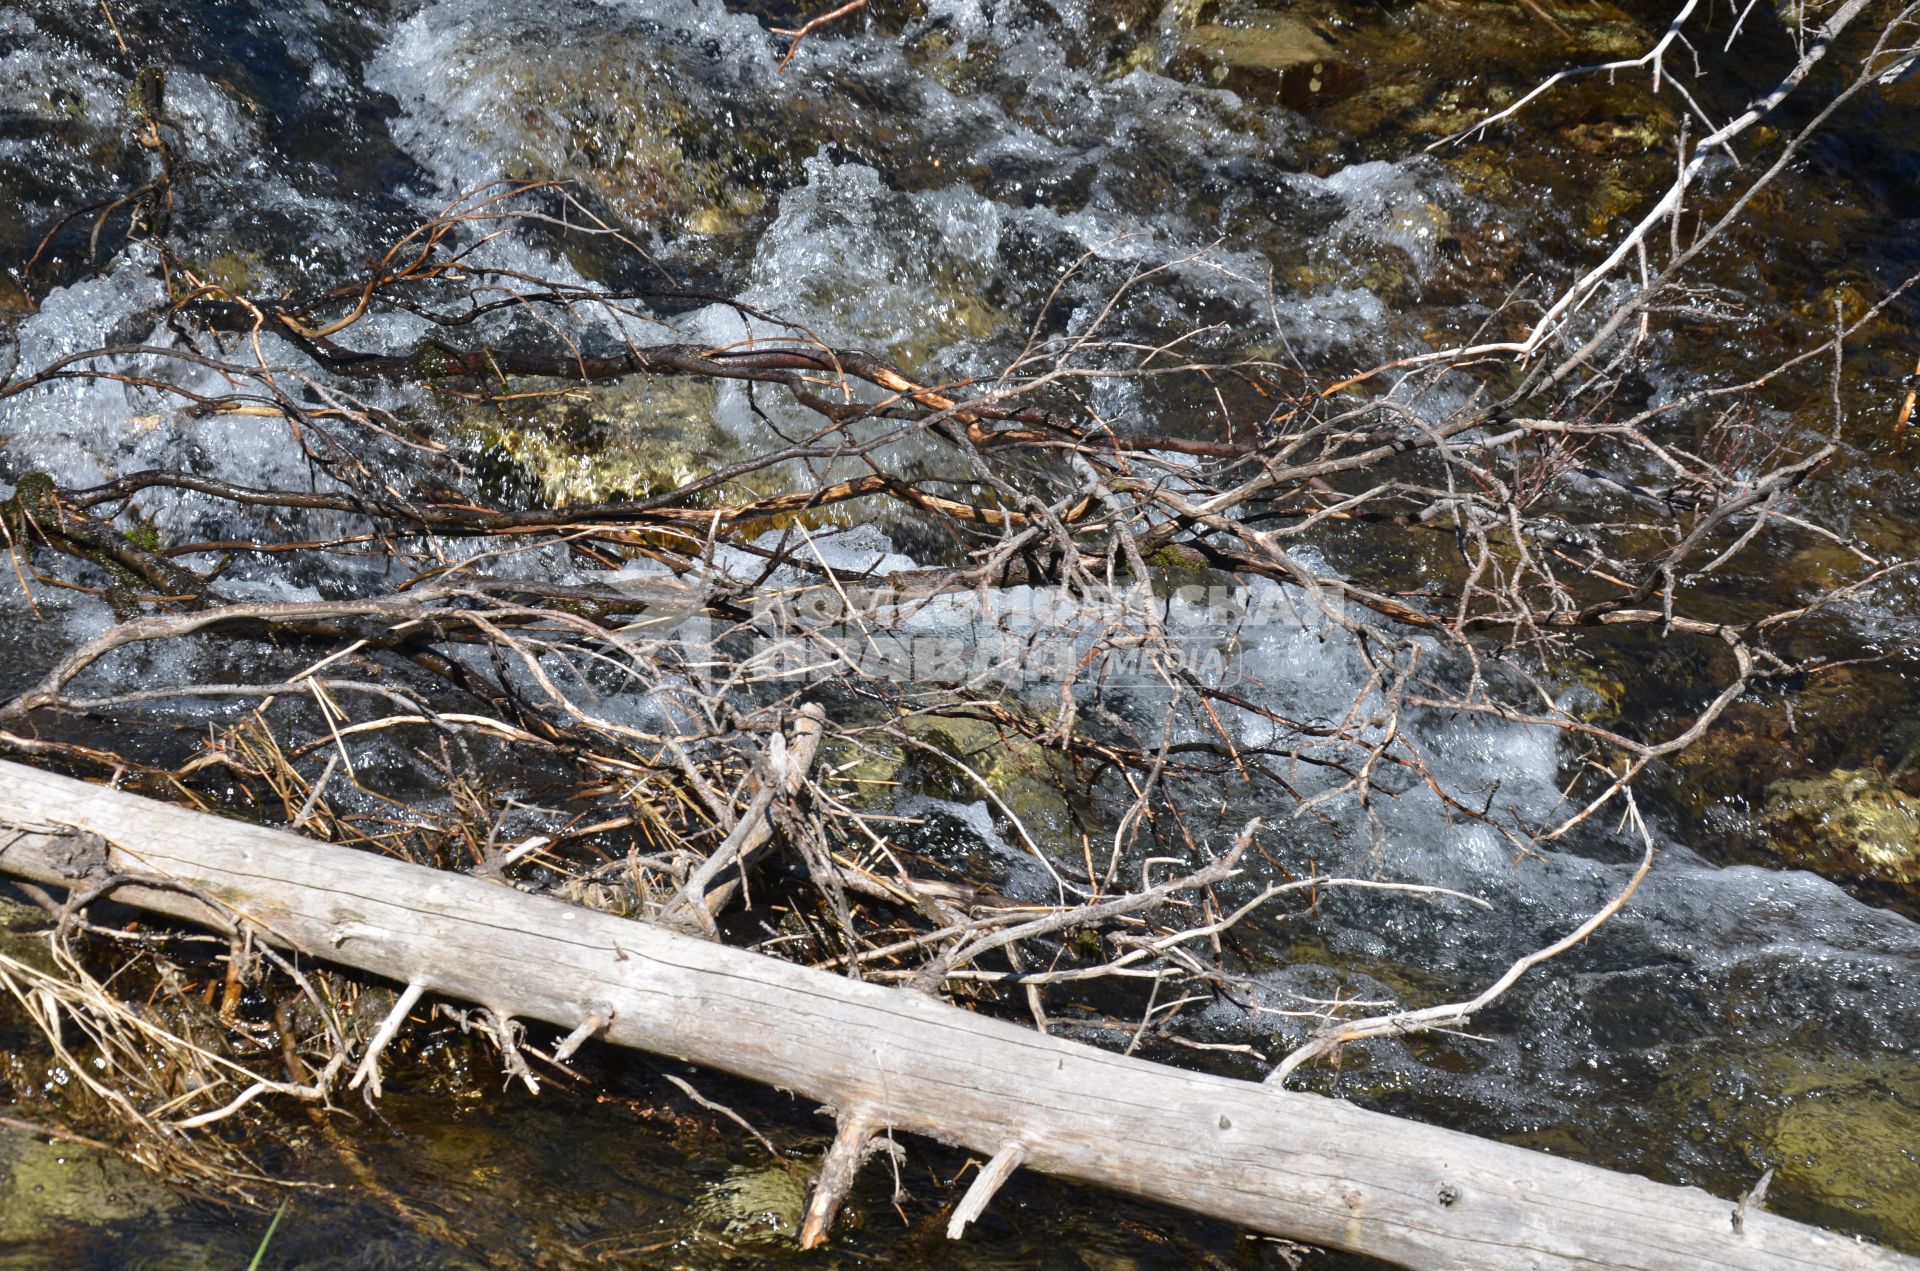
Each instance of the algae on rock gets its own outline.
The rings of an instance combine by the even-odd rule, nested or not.
[[[837,736],[829,738],[823,743],[818,767],[834,795],[854,807],[864,809],[879,807],[890,802],[894,792],[901,784],[900,774],[907,761],[906,748],[886,735],[862,735],[856,739]]]
[[[916,713],[900,719],[898,727],[912,741],[903,742],[876,730],[856,739],[831,739],[824,745],[820,767],[836,797],[859,809],[890,807],[897,794],[929,796],[962,804],[985,804],[993,820],[1008,829],[1008,812],[1044,853],[1062,860],[1077,856],[1062,849],[1077,838],[1078,821],[1068,794],[1069,776],[1061,756],[1015,730],[978,718]],[[1024,852],[1025,844],[1015,834],[1010,843]]]
[[[511,178],[554,178],[581,183],[629,222],[673,231],[709,234],[732,230],[761,209],[764,199],[747,170],[754,166],[756,145],[743,134],[720,140],[704,136],[700,114],[663,70],[657,53],[637,38],[612,35],[588,44],[577,34],[545,49],[506,49],[489,43],[447,63],[451,95],[458,96],[491,84],[490,100],[509,104],[504,108],[474,109],[457,117],[488,150],[506,155],[503,174]]]
[[[178,1203],[173,1193],[134,1164],[91,1148],[70,1143],[44,1143],[16,1130],[0,1130],[0,1244],[12,1249],[57,1241],[61,1226],[95,1226],[109,1222],[131,1222],[165,1212]]]

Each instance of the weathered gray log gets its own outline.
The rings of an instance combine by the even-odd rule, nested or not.
[[[609,1041],[707,1065],[827,1103],[847,1125],[923,1134],[1025,1167],[1200,1212],[1253,1230],[1424,1268],[1726,1268],[1730,1271],[1920,1266],[1920,1261],[1761,1212],[1747,1212],[1736,1235],[1734,1202],[1363,1110],[1328,1098],[1183,1071],[1099,1050],[963,1011],[916,992],[864,984],[490,883],[221,819],[0,761],[0,871],[44,883],[65,884],[109,870],[173,877],[221,900],[277,941],[306,955],[568,1030],[600,1015]],[[114,899],[189,920],[206,916],[200,902],[176,891],[126,885]]]

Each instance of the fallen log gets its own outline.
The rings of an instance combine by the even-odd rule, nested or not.
[[[921,1133],[992,1158],[955,1214],[954,1235],[1012,1171],[1024,1167],[1199,1212],[1257,1231],[1422,1268],[1729,1268],[1920,1267],[1920,1261],[1714,1197],[1356,1108],[1338,1100],[1185,1071],[1114,1054],[967,1012],[916,992],[862,983],[498,885],[155,802],[0,761],[0,873],[76,889],[123,873],[186,884],[220,903],[220,913],[183,891],[124,882],[113,899],[189,921],[246,922],[261,938],[306,955],[484,1007],[498,1020],[533,1019],[572,1031],[571,1045],[597,1029],[608,1041],[706,1065],[820,1100],[841,1124],[808,1223],[817,1240],[877,1134]]]

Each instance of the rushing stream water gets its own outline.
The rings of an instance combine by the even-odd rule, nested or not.
[[[125,104],[138,65],[166,65],[166,109],[193,160],[174,231],[210,277],[263,295],[331,280],[435,208],[500,177],[562,177],[624,225],[689,294],[728,295],[945,380],[997,373],[1048,303],[1084,316],[1136,268],[1169,266],[1119,306],[1119,328],[1143,342],[1198,328],[1196,357],[1279,356],[1324,379],[1455,340],[1529,275],[1568,278],[1671,176],[1673,108],[1630,77],[1550,97],[1490,140],[1426,155],[1422,148],[1565,65],[1638,53],[1666,22],[1659,5],[1550,4],[1563,39],[1519,7],[1482,3],[1159,6],[1146,0],[947,0],[878,4],[806,39],[784,72],[785,28],[809,16],[778,0],[186,0],[178,4],[12,0],[0,15],[0,356],[18,368],[155,331],[153,264],[136,245],[88,267],[84,219],[29,257],[57,218],[129,187],[146,169]],[[1789,741],[1744,715],[1702,766],[1672,765],[1649,804],[1661,861],[1624,914],[1475,1021],[1479,1037],[1376,1046],[1310,1084],[1366,1105],[1735,1196],[1774,1166],[1774,1210],[1920,1251],[1920,935],[1911,888],[1842,885],[1769,856],[1762,810],[1724,774],[1754,760],[1740,747],[1799,747],[1806,771],[1903,771],[1920,744],[1913,595],[1884,588],[1833,619],[1839,643],[1889,659],[1800,704],[1805,727]],[[789,1213],[795,1185],[728,1123],[693,1116],[646,1056],[598,1054],[581,1093],[494,1094],[434,1049],[367,1123],[340,1192],[296,1193],[270,1266],[482,1266],[489,1250],[539,1266],[764,1265],[797,1257],[755,1217]],[[1517,862],[1505,844],[1414,790],[1383,806],[1384,859],[1364,834],[1328,833],[1308,845],[1329,866],[1470,891],[1495,905],[1471,940],[1440,907],[1328,898],[1313,928],[1254,924],[1242,938],[1269,956],[1264,1006],[1338,996],[1427,1002],[1471,994],[1515,958],[1555,939],[1617,891],[1635,863],[1599,836]],[[1657,354],[1649,392],[1670,392],[1802,344],[1845,306],[1871,304],[1920,265],[1920,85],[1911,77],[1845,114],[1757,214],[1770,238],[1742,239],[1704,267],[1744,313],[1708,363]],[[1202,1220],[1021,1178],[963,1245],[944,1244],[933,1218],[964,1158],[915,1142],[899,1184],[871,1167],[830,1263],[1108,1267],[1282,1264],[1274,1247]],[[0,1267],[243,1265],[261,1223],[187,1205],[87,1157],[79,1185],[21,1143],[0,1217]],[[0,404],[0,482],[40,470],[73,487],[168,463],[253,486],[303,480],[301,456],[245,417],[131,422],[123,388],[89,382]],[[1920,496],[1888,421],[1920,342],[1912,299],[1879,318],[1842,376],[1848,474],[1806,495],[1880,552],[1911,554]],[[1435,716],[1413,727],[1449,788],[1487,791],[1532,820],[1555,808],[1567,778],[1552,734]],[[1336,716],[1362,675],[1352,648],[1323,632],[1281,628],[1247,647],[1239,670],[1268,702],[1303,718]],[[784,417],[731,387],[692,401],[682,432],[629,462],[681,478],[770,440]],[[111,614],[89,598],[46,599],[32,615],[11,579],[0,581],[0,694],[11,693]],[[1282,12],[1314,25],[1330,54],[1317,72],[1208,61],[1182,40],[1192,25]],[[1200,437],[1222,424],[1206,393],[1119,380],[1090,390],[1102,413]],[[819,1147],[828,1123],[786,1098],[707,1075],[697,1084],[793,1149]],[[511,232],[492,259],[618,287],[632,258]],[[1718,61],[1707,105],[1722,112],[1770,80],[1786,36],[1756,16],[1750,58]],[[1648,656],[1614,671],[1626,709],[1654,717],[1694,691],[1690,670]],[[1202,1018],[1206,1039],[1283,1054],[1296,1026],[1222,1002]],[[690,299],[657,315],[687,339],[719,345],[739,333],[733,311]],[[921,791],[912,809],[962,834],[997,837],[978,805]],[[334,581],[239,566],[233,594],[320,595]],[[598,469],[552,461],[532,480],[553,500],[600,492]],[[1754,594],[1792,595],[1823,562],[1794,556],[1741,581]],[[906,523],[865,528],[841,553],[932,551]],[[214,534],[184,499],[155,512],[160,528]],[[1341,569],[1404,573],[1418,562],[1352,558]],[[1784,418],[1828,409],[1815,401],[1762,406]],[[290,1142],[321,1133],[289,1111]],[[398,340],[407,318],[368,319]]]

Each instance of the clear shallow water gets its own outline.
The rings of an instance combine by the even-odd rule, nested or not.
[[[1409,158],[1425,142],[1575,55],[1540,47],[1511,14],[1326,9],[1318,15],[1368,67],[1366,85],[1307,110],[1194,82],[1140,41],[1161,17],[1119,5],[888,7],[810,39],[784,74],[764,14],[710,3],[393,2],[368,4],[115,6],[130,56],[85,6],[22,3],[0,17],[0,180],[22,211],[0,228],[7,263],[23,267],[45,225],[142,172],[122,101],[135,62],[169,63],[168,109],[198,164],[176,218],[203,261],[267,292],[330,280],[403,225],[492,179],[555,174],[580,182],[588,203],[637,227],[649,252],[687,286],[775,308],[831,342],[864,345],[940,376],[991,375],[1018,350],[1064,268],[1085,261],[1052,305],[1060,330],[1078,329],[1131,270],[1170,266],[1117,312],[1116,331],[1139,340],[1212,323],[1195,347],[1209,356],[1280,355],[1323,377],[1447,341],[1533,270],[1564,278],[1668,159],[1633,142],[1631,124],[1659,113],[1628,86],[1615,103],[1577,93],[1492,147]],[[1735,809],[1697,818],[1679,798],[1656,823],[1664,858],[1627,913],[1480,1019],[1481,1039],[1369,1047],[1309,1083],[1367,1104],[1735,1195],[1773,1164],[1777,1210],[1915,1245],[1916,1120],[1920,929],[1814,875],[1727,863],[1752,824]],[[281,1249],[291,1265],[592,1265],[617,1235],[632,1265],[757,1265],[789,1256],[720,1230],[705,1201],[760,1150],[721,1124],[672,1129],[632,1109],[681,1108],[639,1060],[605,1056],[607,1088],[633,1105],[616,1121],[586,1095],[438,1098],[425,1078],[386,1111],[400,1133],[368,1140],[367,1165],[394,1197],[460,1224],[456,1239],[359,1190],[298,1202]],[[1383,806],[1385,849],[1350,822],[1287,829],[1288,858],[1464,889],[1497,902],[1483,923],[1437,908],[1328,899],[1316,925],[1260,924],[1244,932],[1268,1006],[1339,994],[1423,1003],[1470,993],[1510,960],[1556,937],[1619,887],[1632,864],[1605,835],[1527,860],[1413,788]],[[1918,264],[1910,212],[1920,161],[1898,127],[1914,107],[1892,99],[1846,124],[1791,185],[1793,250],[1715,266],[1754,309],[1742,341],[1656,363],[1654,391],[1670,393],[1819,328],[1818,298],[1838,286],[1883,286]],[[0,476],[44,470],[66,485],[171,462],[257,486],[304,476],[283,438],[251,421],[163,414],[119,385],[76,385],[0,405]],[[1091,1265],[1273,1262],[1255,1242],[1195,1220],[1027,1180],[996,1204],[997,1224],[958,1252],[981,1265],[1055,1265],[1066,1248]],[[71,349],[159,332],[151,261],[133,248],[88,271],[84,233],[70,229],[4,300],[8,356],[30,367]],[[1847,373],[1849,476],[1809,498],[1851,504],[1889,547],[1906,542],[1912,473],[1884,430],[1889,394],[1914,350],[1911,307],[1864,344]],[[1449,778],[1536,822],[1558,803],[1562,758],[1550,737],[1434,716],[1411,731]],[[21,1244],[17,1266],[192,1264],[190,1249],[242,1262],[259,1224],[178,1209],[127,1227],[85,1225]],[[829,1258],[948,1266],[957,1254],[929,1236],[959,1161],[915,1144],[906,1221],[891,1213],[879,1170],[864,1181],[863,1221]],[[1245,654],[1261,702],[1311,718],[1344,709],[1360,677],[1352,651],[1314,631],[1278,628]],[[56,601],[35,621],[11,578],[0,578],[8,684],[110,620],[104,605]],[[1123,383],[1094,390],[1097,409],[1127,426],[1208,433],[1219,421],[1201,395]],[[619,285],[628,259],[559,249],[533,229],[496,242],[489,263]],[[777,1096],[706,1078],[793,1153],[818,1150],[822,1124]],[[1889,590],[1844,615],[1841,639],[1912,649],[1912,597]],[[796,421],[723,385],[712,407],[723,447],[754,448]],[[1205,1034],[1278,1054],[1296,1037],[1225,1002],[1204,1014]],[[714,344],[741,334],[733,313],[692,300],[658,306],[667,329]],[[269,563],[238,566],[232,581],[289,597],[360,586],[354,572],[287,581]],[[220,534],[219,513],[182,498],[147,509],[167,532]],[[1914,696],[1897,686],[1856,751],[1893,748]],[[1641,35],[1650,20],[1620,11],[1579,30],[1589,53]],[[1687,672],[1661,666],[1636,691],[1656,704]],[[1582,149],[1594,118],[1630,125],[1598,150]],[[950,799],[955,823],[995,833],[979,805]],[[408,339],[410,319],[388,316],[359,338]],[[1761,405],[1788,420],[1823,408],[1784,397]],[[1341,568],[1400,570],[1355,548]],[[1793,587],[1791,562],[1752,587]],[[1251,715],[1230,722],[1253,745],[1264,726]],[[343,1179],[316,1151],[305,1168]]]

